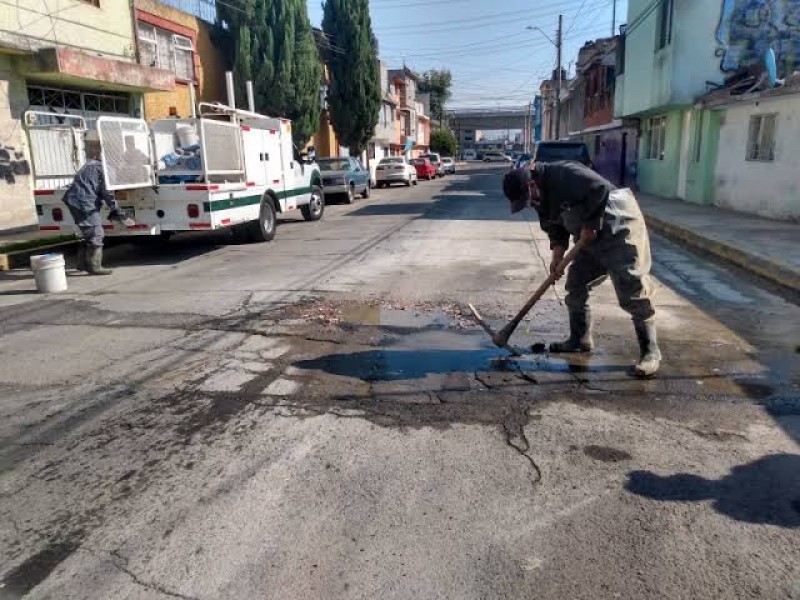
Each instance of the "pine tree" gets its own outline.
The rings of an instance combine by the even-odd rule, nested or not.
[[[218,5],[219,15],[233,38],[235,61],[233,67],[236,83],[237,103],[241,108],[246,106],[245,81],[253,80],[256,110],[271,116],[290,118],[293,122],[293,135],[296,145],[304,145],[318,127],[321,109],[320,92],[322,69],[309,22],[305,0],[246,0],[243,5]]]
[[[330,71],[331,83],[328,95],[329,110],[332,123],[339,139],[350,148],[352,155],[360,154],[372,137],[378,120],[381,101],[380,78],[376,41],[371,28],[368,0],[326,0],[323,6],[322,28],[329,44],[327,59]]]

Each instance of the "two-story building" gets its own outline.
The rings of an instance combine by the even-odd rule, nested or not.
[[[224,75],[227,67],[226,59],[218,45],[214,43],[212,24],[200,17],[213,18],[214,11],[199,11],[187,12],[176,7],[188,9],[205,7],[209,4],[203,0],[193,3],[171,0],[173,7],[157,0],[135,0],[136,29],[138,48],[138,59],[141,65],[168,70],[174,75],[175,86],[171,91],[151,92],[144,95],[144,114],[146,119],[151,120],[175,116],[186,117],[192,113],[191,101],[226,102],[226,96]]]
[[[800,12],[795,1],[752,2],[739,0],[685,2],[678,0],[630,0],[624,35],[624,72],[617,74],[616,116],[640,118],[638,186],[646,192],[702,204],[714,204],[781,218],[800,218],[797,170],[797,95],[790,89],[777,94],[764,78],[769,51],[775,56],[775,75],[788,78],[798,66],[800,42]]]
[[[21,0],[16,3],[8,3],[0,14],[0,137],[0,167],[3,173],[0,192],[0,232],[35,226],[36,216],[32,192],[31,159],[23,118],[26,111],[56,112],[84,117],[91,128],[99,115],[143,116],[143,94],[152,91],[172,91],[176,84],[172,72],[139,64],[138,60],[133,9],[127,0],[90,0],[73,2],[68,10],[58,9],[44,0]]]
[[[388,75],[392,81],[398,101],[397,116],[399,122],[400,134],[399,144],[390,145],[392,155],[403,155],[412,158],[428,151],[429,147],[430,125],[430,118],[425,113],[425,106],[418,98],[418,88],[419,76],[410,69],[405,66],[401,69],[389,70]]]

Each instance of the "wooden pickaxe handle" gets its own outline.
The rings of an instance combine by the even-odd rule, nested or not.
[[[492,340],[498,347],[506,347],[511,336],[522,320],[548,289],[551,286],[557,281],[557,277],[552,273],[543,282],[513,319],[499,331],[492,336]],[[579,240],[565,255],[558,265],[557,271],[563,271],[575,259],[578,254],[585,246],[584,242]]]

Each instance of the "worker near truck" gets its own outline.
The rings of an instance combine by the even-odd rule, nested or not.
[[[109,269],[104,268],[102,264],[104,233],[100,211],[104,204],[109,208],[109,220],[116,220],[127,226],[136,224],[124,215],[114,198],[113,192],[107,190],[101,161],[101,144],[97,131],[91,130],[84,135],[84,147],[87,160],[75,175],[72,183],[64,194],[63,199],[80,231],[80,242],[77,259],[77,269],[93,275],[107,275],[113,272]]]
[[[511,203],[511,212],[515,213],[532,206],[539,215],[541,227],[548,235],[552,252],[551,273],[560,279],[559,265],[565,254],[571,236],[585,244],[568,270],[565,303],[568,310],[570,334],[566,341],[550,344],[550,351],[556,353],[590,352],[594,348],[591,312],[588,302],[591,290],[610,277],[620,306],[631,315],[640,350],[639,358],[632,367],[633,374],[640,377],[654,376],[660,367],[661,355],[657,341],[656,316],[652,300],[654,289],[650,276],[651,260],[648,232],[636,199],[629,189],[617,189],[613,184],[583,164],[570,161],[539,163],[513,170],[505,175],[503,183],[504,193]]]

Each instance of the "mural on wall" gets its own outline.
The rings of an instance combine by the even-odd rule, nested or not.
[[[30,167],[28,162],[25,158],[23,152],[16,150],[15,147],[0,144],[0,179],[11,185],[16,184],[16,176],[26,175],[30,175]]]
[[[800,67],[800,2],[796,0],[722,0],[721,16],[716,36],[721,46],[717,53],[721,58],[721,70],[725,72],[733,72],[762,63],[767,49],[772,48],[777,58],[778,73],[780,77],[784,77]]]

